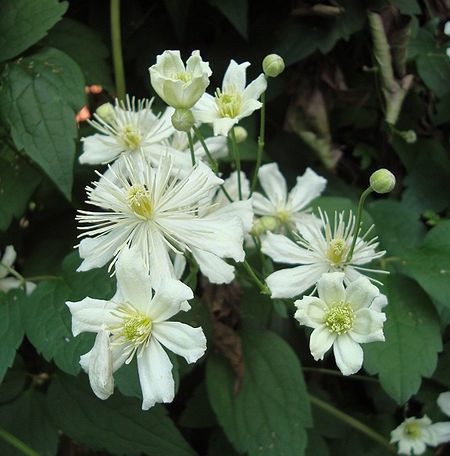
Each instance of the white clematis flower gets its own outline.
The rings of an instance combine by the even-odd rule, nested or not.
[[[283,235],[268,233],[262,241],[262,251],[276,262],[299,265],[292,268],[278,270],[267,277],[266,282],[275,298],[290,298],[300,295],[311,287],[318,281],[322,274],[328,272],[343,271],[346,284],[362,276],[359,271],[368,272],[388,273],[381,270],[372,270],[361,266],[385,255],[385,251],[375,252],[378,245],[377,236],[368,241],[366,239],[373,226],[361,237],[357,238],[353,255],[350,261],[347,260],[353,237],[352,235],[356,221],[354,216],[350,213],[347,222],[344,218],[344,212],[335,215],[334,230],[332,230],[327,214],[320,211],[320,219],[316,223],[298,224],[295,242]]]
[[[161,55],[157,56],[157,62],[149,68],[151,83],[153,88],[163,101],[174,108],[179,109],[189,109],[194,106],[204,93],[209,83],[209,78],[212,74],[208,62],[204,62],[201,58],[199,51],[193,51],[191,56],[187,61],[185,66],[180,56],[180,51],[171,51],[167,50]]]
[[[238,64],[232,59],[223,78],[222,89],[217,89],[214,97],[206,93],[201,98],[195,106],[193,110],[195,119],[203,123],[212,123],[215,135],[220,135],[227,136],[231,128],[241,119],[250,115],[257,109],[261,109],[262,103],[258,100],[267,87],[267,82],[263,74],[260,75],[246,87],[246,68],[251,64],[247,62]]]
[[[127,95],[126,103],[116,100],[115,106],[108,104],[101,107],[101,115],[97,112],[94,116],[95,120],[89,122],[94,128],[101,132],[88,137],[82,138],[83,146],[83,152],[79,158],[80,163],[93,165],[109,163],[115,160],[123,154],[150,149],[171,135],[174,130],[171,123],[172,108],[168,108],[161,116],[154,115],[151,108],[153,100],[141,100],[135,101],[134,96],[131,100]]]
[[[136,248],[143,256],[145,267],[150,270],[155,284],[167,277],[175,277],[174,268],[168,252],[181,253],[196,251],[213,254],[220,258],[231,258],[238,262],[244,260],[243,240],[244,236],[242,222],[238,216],[231,216],[225,220],[219,212],[206,210],[211,206],[210,195],[223,181],[219,178],[203,163],[198,163],[183,179],[172,175],[172,160],[170,156],[162,159],[158,168],[152,167],[146,155],[141,155],[133,160],[124,157],[126,167],[117,171],[109,168],[115,179],[103,178],[94,184],[94,188],[88,188],[88,199],[87,203],[97,207],[99,211],[79,211],[77,218],[83,231],[80,237],[84,237],[79,246],[79,254],[84,260],[78,270],[83,271],[103,266],[116,257],[124,247],[128,245]]]
[[[398,453],[410,455],[412,454],[417,455],[423,454],[426,450],[426,446],[434,447],[441,444],[450,441],[450,422],[434,423],[434,425],[427,415],[421,418],[409,417],[391,432],[391,443],[398,443]]]
[[[297,177],[297,183],[288,194],[286,181],[275,162],[261,166],[258,173],[258,178],[266,196],[258,192],[253,193],[254,208],[255,214],[265,218],[273,218],[278,227],[277,232],[283,232],[294,229],[297,224],[311,223],[316,217],[306,212],[308,205],[324,191],[327,183],[326,179],[318,175],[308,167],[302,176]]]
[[[353,282],[346,289],[343,284],[344,278],[344,273],[335,272],[323,274],[317,284],[318,297],[306,296],[294,302],[297,308],[295,318],[303,325],[313,328],[310,340],[310,351],[316,361],[322,359],[327,351],[333,346],[334,356],[338,367],[344,375],[351,375],[360,370],[363,362],[363,352],[359,344],[377,341],[384,341],[383,324],[386,318],[384,313],[372,307],[372,303],[381,293],[367,278],[363,277]]]
[[[18,278],[10,274],[17,256],[15,249],[12,245],[8,245],[5,249],[4,253],[0,260],[0,291],[7,293],[11,290],[19,288],[23,286],[23,282]],[[27,281],[25,283],[25,290],[28,295],[32,293],[36,286],[34,283]]]
[[[94,299],[88,297],[78,302],[66,302],[72,314],[72,330],[74,335],[84,332],[98,332],[97,338],[93,349],[81,357],[80,363],[89,376],[91,385],[96,395],[103,400],[113,393],[113,373],[125,363],[129,364],[136,355],[140,382],[143,398],[142,409],[147,410],[158,402],[171,402],[174,397],[174,380],[172,374],[172,364],[163,347],[185,358],[188,363],[193,363],[203,355],[206,349],[206,341],[202,328],[194,328],[186,324],[168,320],[182,310],[185,301],[194,297],[189,287],[174,279],[169,279],[159,285],[153,295],[151,279],[137,251],[127,250],[123,251],[116,265],[117,291],[114,297],[109,301]]]

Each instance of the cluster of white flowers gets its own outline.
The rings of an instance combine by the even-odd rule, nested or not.
[[[426,415],[421,418],[411,417],[407,418],[395,429],[391,433],[391,443],[398,443],[398,454],[419,455],[424,453],[427,446],[434,447],[450,441],[450,421],[444,422],[432,423],[431,419]],[[437,401],[438,406],[445,415],[450,416],[450,391],[439,394]]]
[[[361,266],[385,254],[376,251],[377,241],[359,235],[355,216],[336,215],[333,230],[327,215],[321,212],[319,219],[309,210],[310,203],[324,191],[327,181],[308,168],[291,191],[276,164],[266,164],[256,171],[263,193],[254,192],[236,157],[236,170],[225,181],[218,172],[216,161],[228,153],[228,139],[237,148],[236,125],[263,105],[259,99],[266,89],[268,77],[275,77],[285,66],[277,55],[264,61],[265,72],[246,85],[247,62],[239,64],[231,60],[220,88],[212,95],[205,93],[212,72],[196,50],[184,65],[178,51],[165,51],[150,69],[151,84],[156,92],[169,106],[158,116],[152,110],[152,101],[131,99],[101,106],[91,124],[99,133],[83,139],[84,150],[79,159],[81,163],[95,165],[108,164],[107,170],[87,189],[89,210],[80,210],[77,216],[81,240],[78,246],[81,259],[80,272],[107,265],[117,280],[117,292],[110,302],[87,297],[79,302],[68,302],[74,335],[84,332],[97,333],[94,348],[82,357],[80,363],[89,376],[92,389],[99,398],[105,399],[113,393],[115,371],[136,356],[145,410],[159,402],[170,402],[174,396],[172,365],[163,347],[183,357],[190,363],[199,359],[206,351],[206,340],[202,330],[168,319],[190,308],[187,301],[193,298],[193,291],[180,281],[187,264],[196,263],[203,275],[214,284],[228,284],[236,277],[234,264],[245,261],[244,240],[251,241],[274,261],[300,265],[293,268],[276,271],[266,279],[273,298],[296,298],[312,287],[319,297],[306,296],[296,301],[298,322],[314,329],[311,338],[311,352],[315,359],[322,359],[326,351],[333,345],[337,365],[345,375],[356,372],[362,365],[363,354],[359,344],[383,339],[382,329],[385,316],[381,311],[387,300],[368,279],[360,275],[368,270]],[[198,128],[202,123],[211,124],[214,136],[205,139]],[[193,141],[191,131],[195,133],[198,142]]]

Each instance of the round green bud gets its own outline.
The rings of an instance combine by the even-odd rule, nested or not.
[[[247,139],[248,135],[247,131],[244,127],[240,126],[237,126],[233,128],[236,140],[237,143],[241,143],[245,141]]]
[[[370,177],[370,185],[371,189],[377,193],[383,194],[391,192],[394,188],[396,183],[396,177],[388,170],[383,168],[374,172]]]
[[[406,142],[411,144],[416,142],[417,140],[417,136],[414,130],[408,130],[403,132],[402,133],[401,135]]]
[[[263,70],[266,76],[271,77],[277,77],[283,72],[285,68],[285,64],[283,58],[276,54],[268,54],[263,60],[262,64]]]
[[[175,129],[179,131],[186,132],[190,131],[193,126],[194,126],[195,122],[195,118],[190,109],[179,108],[175,110],[175,111],[171,118],[172,124]]]
[[[263,216],[254,222],[251,232],[254,236],[259,236],[263,234],[268,231],[273,231],[277,229],[280,224],[279,220],[275,217],[271,216]]]
[[[110,103],[105,103],[98,107],[96,111],[96,115],[102,119],[104,121],[108,123],[112,123],[115,117],[114,108],[112,104]]]

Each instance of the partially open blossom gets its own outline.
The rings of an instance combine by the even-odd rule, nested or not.
[[[323,274],[317,284],[318,297],[306,296],[294,302],[297,308],[295,318],[303,325],[313,328],[310,340],[310,351],[316,361],[321,360],[329,349],[333,347],[336,364],[344,375],[350,375],[360,370],[363,362],[363,352],[359,344],[380,341],[384,341],[383,324],[386,318],[384,313],[380,312],[377,306],[372,307],[373,302],[381,293],[367,278],[363,277],[353,282],[345,289],[344,284],[344,274],[337,272]]]
[[[91,385],[96,395],[103,400],[112,394],[113,386],[112,374],[125,363],[129,364],[136,355],[140,382],[143,398],[142,409],[147,410],[158,402],[171,402],[175,395],[171,361],[163,347],[185,358],[188,363],[193,363],[203,355],[206,349],[206,340],[201,328],[194,328],[186,324],[168,320],[182,310],[186,310],[185,302],[193,297],[192,291],[183,283],[173,279],[169,279],[155,287],[138,252],[125,249],[116,265],[117,291],[113,298],[109,301],[94,299],[88,297],[78,302],[66,302],[72,314],[72,330],[74,335],[84,332],[98,333],[93,349],[81,357],[80,363],[89,376]]]
[[[212,123],[215,135],[227,135],[231,128],[243,118],[249,116],[257,109],[261,108],[262,104],[258,101],[262,93],[266,90],[267,84],[266,80],[263,74],[260,75],[246,87],[246,69],[251,63],[245,62],[239,65],[232,59],[224,76],[221,90],[217,89],[214,96],[205,93],[194,107],[193,111],[197,120],[204,123]]]
[[[151,83],[154,89],[161,99],[174,108],[179,109],[189,109],[193,107],[204,93],[209,83],[209,78],[212,73],[208,63],[202,60],[199,51],[193,51],[191,56],[184,65],[180,55],[180,51],[171,51],[167,50],[161,55],[157,56],[157,62],[149,68]]]

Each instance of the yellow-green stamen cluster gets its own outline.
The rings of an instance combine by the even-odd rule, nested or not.
[[[216,103],[220,117],[234,118],[238,116],[241,110],[242,98],[240,93],[234,92],[223,92],[219,89],[217,89],[215,95]]]
[[[409,422],[405,424],[404,429],[405,434],[409,437],[413,439],[417,439],[420,438],[421,434],[421,428],[419,424],[415,422]]]
[[[124,146],[128,149],[135,150],[140,146],[142,139],[142,135],[135,127],[131,125],[127,125],[122,129],[121,136]]]
[[[141,185],[132,185],[128,191],[127,200],[129,206],[132,211],[138,216],[145,219],[150,219],[153,214],[153,207],[151,199],[149,190],[145,186]]]
[[[344,239],[337,238],[339,239],[332,239],[329,243],[327,251],[327,257],[333,265],[340,265],[345,258],[346,248],[346,243]]]
[[[282,209],[277,212],[277,217],[281,224],[285,224],[285,223],[289,222],[290,218],[290,214],[287,210],[283,209]]]
[[[179,80],[185,83],[187,83],[191,81],[192,79],[192,74],[188,72],[184,71],[180,71],[182,72],[175,73],[172,77],[173,77],[173,79]]]
[[[331,332],[335,332],[339,335],[344,334],[351,330],[353,326],[354,320],[354,314],[353,310],[349,304],[342,301],[332,306],[327,312],[326,311],[324,322],[327,327]]]

